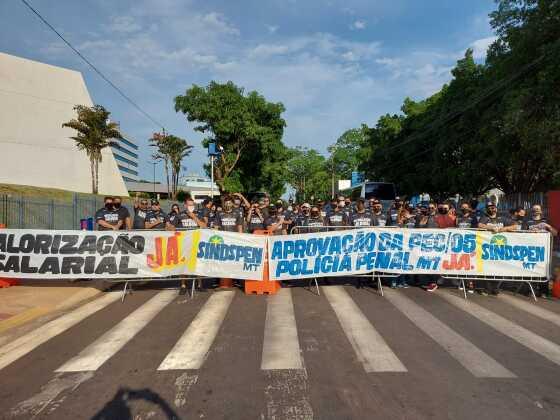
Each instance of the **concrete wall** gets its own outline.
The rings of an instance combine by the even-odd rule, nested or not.
[[[56,188],[79,192],[91,193],[91,179],[88,159],[85,153],[77,149],[73,140],[69,139],[76,131],[60,126],[76,116],[72,108],[78,104],[91,106],[92,102],[80,72],[49,65],[5,54],[0,53],[0,183],[28,185],[50,188]],[[108,147],[103,153],[103,161],[100,167],[99,194],[122,195],[129,195],[111,151]]]

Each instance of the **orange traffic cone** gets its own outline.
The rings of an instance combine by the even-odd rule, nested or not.
[[[271,295],[276,293],[281,287],[280,281],[269,281],[269,272],[267,250],[265,249],[264,261],[263,270],[263,276],[261,280],[246,280],[244,286],[245,294],[260,294],[258,295],[266,294]],[[270,233],[265,230],[258,230],[253,233],[259,235],[266,235]]]
[[[555,279],[553,283],[552,292],[552,296],[556,298],[560,298],[560,269],[556,269],[556,275]]]

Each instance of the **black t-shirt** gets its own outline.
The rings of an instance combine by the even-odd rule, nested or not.
[[[175,221],[176,223],[177,218],[179,215],[179,213],[171,212],[167,215],[167,221],[171,224],[175,226]]]
[[[388,225],[387,217],[386,215],[382,213],[376,214],[372,212],[371,215],[373,219],[373,226],[376,226],[383,227]]]
[[[151,228],[152,229],[156,230],[160,230],[165,228],[165,224],[168,219],[166,214],[160,210],[161,211],[155,211],[151,210],[147,213],[146,218],[146,223],[154,223],[159,221],[159,223]]]
[[[258,215],[253,211],[248,221],[247,226],[249,232],[252,233],[256,230],[263,230],[265,227],[265,221],[263,217]]]
[[[126,223],[126,219],[130,217],[130,214],[129,210],[125,207],[121,205],[117,211],[117,212],[119,216],[119,220],[122,220],[123,222],[120,229],[122,230],[126,230],[127,228]]]
[[[479,224],[483,224],[488,226],[487,227],[493,228],[491,227],[501,228],[505,226],[509,226],[513,224],[513,222],[507,218],[502,216],[497,215],[493,217],[492,217],[488,215],[484,215],[479,219]]]
[[[356,212],[351,215],[349,219],[349,225],[360,228],[363,227],[370,227],[374,225],[374,221],[373,218],[370,213],[367,212],[361,213]]]
[[[280,221],[280,217],[278,215],[274,216],[271,216],[265,219],[264,224],[266,228],[278,223]],[[279,235],[283,234],[282,230],[284,229],[283,223],[282,225],[280,225],[273,231],[272,232],[273,235]]]
[[[535,220],[531,218],[530,218],[525,221],[524,225],[524,229],[526,230],[533,231],[542,231],[547,230],[541,225],[544,224],[548,224],[548,221],[544,218],[538,219],[540,220]]]
[[[476,216],[473,214],[469,214],[467,215],[457,215],[456,220],[456,227],[465,229],[468,228],[475,228],[478,226],[478,222]]]
[[[513,217],[509,219],[510,225],[516,225],[517,230],[523,230],[525,222],[524,219],[513,216]]]
[[[326,220],[328,225],[331,226],[347,226],[347,217],[343,210],[339,210],[337,211],[332,212],[327,216]]]
[[[186,211],[182,211],[182,212],[175,216],[175,217],[170,223],[174,225],[177,230],[192,230],[199,229],[199,225],[196,222],[192,217],[188,215]]]
[[[238,226],[243,226],[243,219],[239,212],[230,211],[229,213],[223,212],[218,213],[215,218],[215,226],[219,228],[219,229],[223,231],[234,232],[238,232]]]
[[[143,210],[139,207],[134,209],[135,214],[134,216],[133,225],[133,229],[145,229],[145,222],[147,214],[150,210],[146,209],[147,210]]]
[[[387,213],[387,225],[390,226],[397,226],[399,209],[393,207],[392,209],[391,207]]]
[[[323,218],[319,216],[315,217],[310,216],[307,220],[306,225],[308,234],[309,233],[313,233],[325,231],[324,227],[325,225]]]
[[[116,226],[121,219],[119,219],[119,212],[114,210],[113,209],[109,210],[105,208],[101,208],[96,212],[95,217],[96,223],[102,220],[111,225]],[[98,224],[98,230],[103,231],[111,229],[105,227]]]
[[[436,214],[431,214],[425,215],[419,214],[421,215],[416,216],[416,227],[419,228],[429,228],[433,229],[435,228],[439,228],[435,218]]]

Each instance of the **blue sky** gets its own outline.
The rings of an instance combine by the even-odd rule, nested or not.
[[[185,138],[195,146],[195,151],[184,162],[188,172],[201,172],[206,155],[200,144],[201,135],[193,132],[183,115],[174,112],[173,98],[194,84],[205,85],[212,80],[224,81],[231,80],[247,90],[257,90],[270,101],[282,102],[287,110],[284,115],[287,123],[284,140],[287,145],[312,147],[324,152],[345,130],[366,123],[372,126],[381,114],[398,112],[405,96],[421,99],[436,91],[450,79],[450,70],[468,47],[474,47],[476,59],[483,60],[487,45],[494,39],[487,15],[495,6],[492,0],[220,0],[28,0],[46,19],[132,98],[164,125],[169,132]],[[18,0],[0,1],[0,51],[82,71],[93,101],[107,107],[124,132],[134,137],[141,147],[140,176],[151,180],[150,150],[146,141],[158,128],[140,114],[92,71]]]

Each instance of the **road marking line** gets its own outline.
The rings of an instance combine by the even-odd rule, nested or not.
[[[2,369],[25,355],[50,339],[62,333],[96,312],[106,307],[120,298],[120,293],[114,292],[105,294],[101,297],[78,308],[69,313],[57,318],[34,330],[0,348],[0,369]]]
[[[366,372],[407,372],[406,368],[387,344],[383,338],[376,330],[353,300],[342,286],[327,286],[322,288],[340,323],[343,330],[355,351],[359,361],[362,363]]]
[[[194,375],[187,372],[185,372],[175,379],[176,393],[174,400],[174,405],[179,408],[184,407],[187,402],[187,398],[190,388],[196,383],[198,379],[198,375]]]
[[[265,375],[267,379],[267,384],[265,388],[266,412],[261,414],[261,419],[280,420],[312,420],[314,416],[313,410],[309,400],[309,387],[306,369],[288,369],[286,370],[266,370]]]
[[[479,305],[472,301],[466,301],[462,298],[445,292],[438,294],[444,299],[453,305],[463,310],[496,330],[546,358],[556,364],[560,365],[560,346],[542,337]]]
[[[41,391],[37,394],[26,400],[21,402],[11,410],[12,416],[18,416],[30,414],[34,418],[46,409],[50,404],[52,407],[49,413],[55,410],[65,400],[66,394],[57,399],[60,394],[67,390],[74,391],[80,384],[93,377],[93,372],[81,372],[67,375],[58,374],[45,385],[41,387]]]
[[[560,314],[550,311],[539,306],[535,303],[531,302],[502,293],[499,296],[499,300],[504,300],[510,304],[522,310],[554,324],[557,326],[560,326]]]
[[[388,290],[386,292],[386,298],[412,322],[422,331],[436,342],[465,368],[477,378],[513,378],[517,376],[495,360],[434,316],[410,299],[406,297],[401,293]]]
[[[292,298],[291,289],[287,288],[282,288],[277,294],[267,297],[267,307],[265,324],[261,366],[261,370],[296,369],[304,369],[299,342]]]
[[[177,290],[164,290],[153,297],[129,315],[74,357],[57,369],[56,372],[66,372],[95,371],[120,350],[162,310],[166,306],[177,296]]]
[[[160,370],[199,369],[203,364],[207,357],[211,346],[224,320],[234,296],[234,291],[221,291],[213,294],[207,301],[181,337],[170,352],[162,362],[158,368]]]

